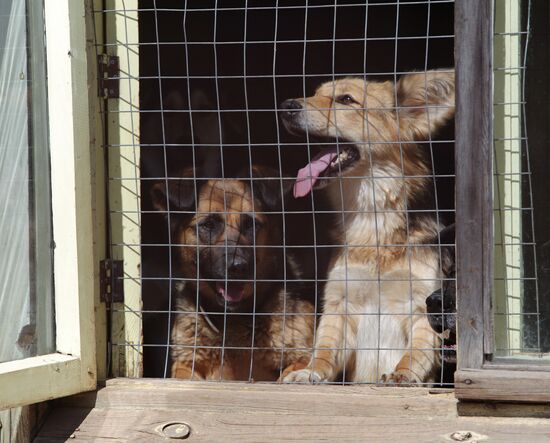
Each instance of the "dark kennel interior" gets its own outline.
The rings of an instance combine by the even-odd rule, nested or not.
[[[189,166],[197,166],[209,177],[230,177],[251,163],[269,166],[291,178],[308,160],[308,142],[284,130],[277,118],[278,105],[285,99],[310,95],[321,82],[345,76],[353,76],[395,80],[403,73],[453,67],[453,2],[448,0],[416,1],[346,1],[300,0],[198,1],[141,0],[139,4],[140,64],[142,242],[144,377],[165,377],[168,358],[168,321],[172,279],[177,280],[177,273],[170,271],[167,225],[162,216],[154,211],[149,195],[152,184]],[[316,192],[311,199],[287,199],[285,204],[286,246],[297,254],[304,266],[304,278],[317,295],[321,295],[331,250],[334,224],[323,192]],[[422,209],[437,210],[441,223],[448,225],[454,221],[454,161],[453,128],[449,128],[424,148],[430,150],[434,172],[433,189],[437,199],[426,203]]]

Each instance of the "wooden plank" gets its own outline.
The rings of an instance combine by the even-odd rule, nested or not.
[[[550,418],[550,403],[536,403],[532,404],[518,403],[485,402],[469,401],[460,401],[457,405],[457,411],[459,416],[482,417],[520,417],[543,418]]]
[[[458,344],[457,359],[459,368],[480,368],[483,363],[485,353],[492,353],[492,315],[491,308],[492,286],[492,176],[491,169],[492,133],[492,2],[488,0],[460,0],[455,3],[456,134],[455,152],[456,170],[457,316]]]
[[[329,417],[317,417],[313,411],[307,415],[295,415],[272,411],[250,415],[246,415],[233,410],[217,410],[206,413],[189,410],[175,410],[95,409],[91,411],[67,408],[63,408],[54,411],[36,439],[35,443],[60,441],[129,442],[167,442],[167,438],[161,435],[159,430],[166,424],[172,422],[190,424],[191,434],[186,441],[194,442],[235,441],[244,442],[307,441],[346,442],[367,441],[371,442],[402,441],[435,442],[452,441],[451,434],[460,433],[472,436],[467,441],[529,442],[542,441],[548,437],[547,421],[542,419],[522,419],[518,422],[508,418],[468,418],[441,419],[434,415],[428,423],[415,417],[407,417],[394,413],[381,417],[352,417],[335,414]]]
[[[61,354],[49,354],[41,356],[4,363],[0,366],[0,378],[1,382],[0,397],[0,410],[8,408],[56,398],[95,388],[95,370],[90,369],[87,379],[82,378],[82,362],[80,358]]]
[[[47,55],[48,67],[48,102],[49,108],[52,196],[53,231],[55,244],[54,259],[56,327],[56,349],[60,352],[77,356],[81,355],[83,342],[95,337],[93,321],[93,230],[91,212],[90,154],[87,61],[84,4],[79,2],[61,3],[51,0],[45,0],[46,29],[48,33]],[[95,366],[95,352],[91,349],[89,357]]]
[[[494,106],[494,156],[493,163],[495,171],[498,175],[494,177],[494,220],[495,242],[501,245],[495,248],[494,277],[495,346],[499,355],[510,355],[519,351],[523,347],[521,335],[523,319],[522,313],[523,299],[523,266],[524,260],[522,242],[522,182],[519,178],[522,171],[522,102],[521,48],[522,44],[520,2],[501,2],[495,6],[495,29],[493,62],[495,66],[494,79],[494,102],[499,104]]]
[[[59,405],[50,415],[35,442],[76,441],[120,441],[147,442],[166,441],[159,431],[168,422],[186,423],[192,428],[188,441],[410,441],[435,442],[451,441],[450,434],[460,431],[470,432],[473,437],[466,441],[488,440],[503,442],[540,441],[548,434],[547,421],[538,419],[456,417],[456,401],[450,394],[430,395],[427,389],[413,388],[380,388],[365,386],[313,386],[245,384],[186,383],[170,380],[122,381],[110,382],[97,393],[97,403],[95,409]]]
[[[56,331],[56,351],[80,357],[81,381],[81,390],[95,388],[96,375],[94,308],[94,235],[92,208],[91,157],[88,84],[88,59],[89,55],[86,39],[86,18],[84,2],[73,2],[61,3],[51,0],[45,0],[45,17],[47,34],[48,89],[52,190],[52,207],[55,247],[54,258]]]
[[[503,401],[526,402],[550,402],[550,372],[499,370],[484,370],[486,369],[474,370],[466,369],[455,372],[455,389],[456,397],[461,400],[488,400]]]
[[[340,414],[352,416],[357,415],[382,416],[388,413],[388,409],[413,411],[419,416],[429,416],[442,413],[437,409],[438,405],[432,401],[435,396],[442,402],[455,405],[453,394],[431,395],[427,388],[397,388],[366,386],[344,386],[324,385],[318,386],[232,383],[210,383],[184,382],[177,380],[128,380],[116,379],[107,381],[107,386],[96,393],[83,395],[61,400],[63,405],[105,408],[121,408],[131,404],[133,408],[152,408],[156,409],[189,408],[193,410],[207,412],[212,405],[225,404],[244,413],[255,413],[262,410],[271,409],[291,414],[305,414],[304,403],[315,409],[317,415],[330,417],[337,408]]]
[[[52,252],[52,226],[49,163],[50,157],[48,134],[49,129],[46,61],[46,52],[44,46],[44,6],[42,2],[27,2],[26,6],[27,12],[27,33],[30,70],[29,113],[29,153],[32,157],[32,179],[34,183],[32,187],[31,217],[33,218],[31,239],[34,256],[31,260],[31,280],[30,323],[35,325],[35,344],[31,346],[32,351],[29,355],[40,355],[52,352],[55,344],[53,269]]]
[[[109,183],[109,200],[112,258],[124,261],[124,303],[113,304],[112,327],[112,371],[115,376],[142,377],[142,332],[140,262],[141,264],[140,233],[140,155],[139,126],[140,122],[139,105],[139,47],[133,43],[139,42],[138,23],[138,0],[107,0],[105,9],[117,11],[105,13],[107,51],[109,55],[118,55],[120,64],[120,75],[125,78],[120,81],[120,99],[108,99],[107,104]]]
[[[0,443],[26,443],[32,441],[37,432],[39,427],[43,422],[46,415],[49,410],[49,403],[38,404],[0,411]]]
[[[89,91],[91,140],[92,172],[92,189],[93,207],[92,211],[94,231],[94,254],[96,258],[94,262],[94,295],[95,317],[96,345],[97,374],[98,380],[105,380],[107,376],[107,317],[105,304],[100,302],[99,293],[99,262],[106,257],[106,234],[107,230],[106,221],[106,193],[105,162],[106,150],[104,136],[104,129],[102,110],[102,104],[97,93],[98,71],[96,54],[97,50],[96,44],[103,44],[103,14],[94,14],[94,12],[102,9],[103,0],[86,0],[86,30],[87,38]]]

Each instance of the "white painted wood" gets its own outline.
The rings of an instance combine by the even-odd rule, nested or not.
[[[521,350],[522,312],[523,283],[521,279],[523,271],[522,240],[522,201],[521,190],[522,186],[521,173],[522,169],[521,152],[521,103],[522,73],[521,44],[522,46],[520,0],[510,0],[495,4],[495,33],[502,33],[494,38],[494,64],[497,69],[494,74],[494,122],[495,145],[494,168],[498,174],[494,180],[495,234],[495,243],[501,245],[495,247],[494,285],[495,297],[495,345],[498,355],[505,357]],[[508,348],[516,350],[507,352]]]
[[[86,374],[87,380],[83,378],[82,362],[80,358],[61,354],[49,354],[47,355],[4,363],[0,367],[0,410],[17,406],[34,403],[68,395],[95,388],[95,373]]]
[[[104,18],[106,22],[106,37],[108,43],[117,42],[116,46],[108,46],[108,53],[119,57],[121,78],[120,85],[120,99],[108,99],[109,173],[109,196],[112,254],[112,258],[122,260],[124,264],[124,303],[115,304],[112,319],[112,371],[115,376],[141,377],[143,372],[142,363],[142,302],[140,270],[141,258],[141,248],[137,246],[141,243],[140,226],[141,193],[140,188],[140,144],[139,83],[139,47],[133,43],[139,42],[138,25],[138,0],[107,0],[107,10],[116,10],[116,13],[107,13]]]
[[[83,365],[95,369],[95,342],[93,294],[94,275],[91,165],[88,88],[85,13],[84,2],[46,0],[46,13],[50,137],[52,192],[52,206],[55,248],[54,263],[56,302],[56,331],[57,351],[81,357]]]
[[[94,242],[92,216],[92,197],[91,144],[89,120],[88,59],[85,30],[86,18],[84,2],[52,0],[45,0],[45,17],[47,41],[47,61],[52,190],[52,205],[54,240],[56,245],[54,254],[56,325],[56,348],[59,353],[0,364],[0,409],[49,399],[96,388],[95,334],[94,323]]]
[[[104,125],[102,121],[104,117],[102,112],[103,102],[95,93],[98,89],[98,72],[97,61],[94,56],[102,49],[95,46],[103,44],[104,15],[97,13],[92,18],[86,21],[88,38],[87,40],[89,57],[88,70],[88,79],[90,95],[90,128],[93,132],[91,135],[92,141],[96,140],[95,146],[91,144],[91,154],[93,207],[94,251],[96,258],[94,262],[94,286],[95,318],[97,380],[105,380],[108,372],[107,353],[108,340],[107,339],[108,321],[105,303],[101,302],[99,295],[100,291],[99,268],[100,261],[106,258],[107,251],[106,178],[105,158]],[[88,18],[92,17],[93,11],[101,11],[103,7],[103,0],[86,0]]]

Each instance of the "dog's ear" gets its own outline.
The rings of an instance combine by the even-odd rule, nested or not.
[[[159,182],[154,185],[151,190],[151,197],[153,205],[158,211],[165,212],[169,210],[174,211],[193,210],[195,206],[195,195],[198,190],[200,182],[195,177],[192,170],[188,170],[183,173],[181,178],[169,178],[165,181]]]
[[[257,165],[252,167],[252,178],[251,182],[253,195],[257,199],[261,201],[265,209],[269,211],[280,211],[282,208],[282,201],[284,197],[292,188],[294,179],[283,177],[279,171],[273,168]]]
[[[403,75],[396,84],[397,102],[397,108],[400,130],[403,138],[414,140],[427,140],[440,128],[444,125],[454,116],[455,106],[455,79],[454,72],[450,70],[433,70],[425,72]]]

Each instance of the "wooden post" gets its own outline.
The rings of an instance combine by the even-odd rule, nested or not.
[[[482,366],[485,354],[492,353],[492,313],[491,309],[493,248],[492,233],[493,216],[492,211],[492,170],[491,159],[493,138],[492,133],[492,51],[493,21],[492,12],[493,2],[489,0],[458,0],[455,5],[455,54],[456,76],[456,222],[457,278],[457,291],[458,369],[467,368],[476,369]]]
[[[107,54],[119,56],[120,68],[120,95],[118,99],[108,99],[107,104],[109,183],[109,203],[111,230],[112,259],[124,261],[124,303],[113,303],[112,324],[112,371],[115,376],[142,377],[142,329],[140,264],[141,260],[140,235],[140,189],[139,90],[139,63],[138,4],[138,0],[107,0],[106,5],[108,12],[105,13],[107,35],[106,44]]]

